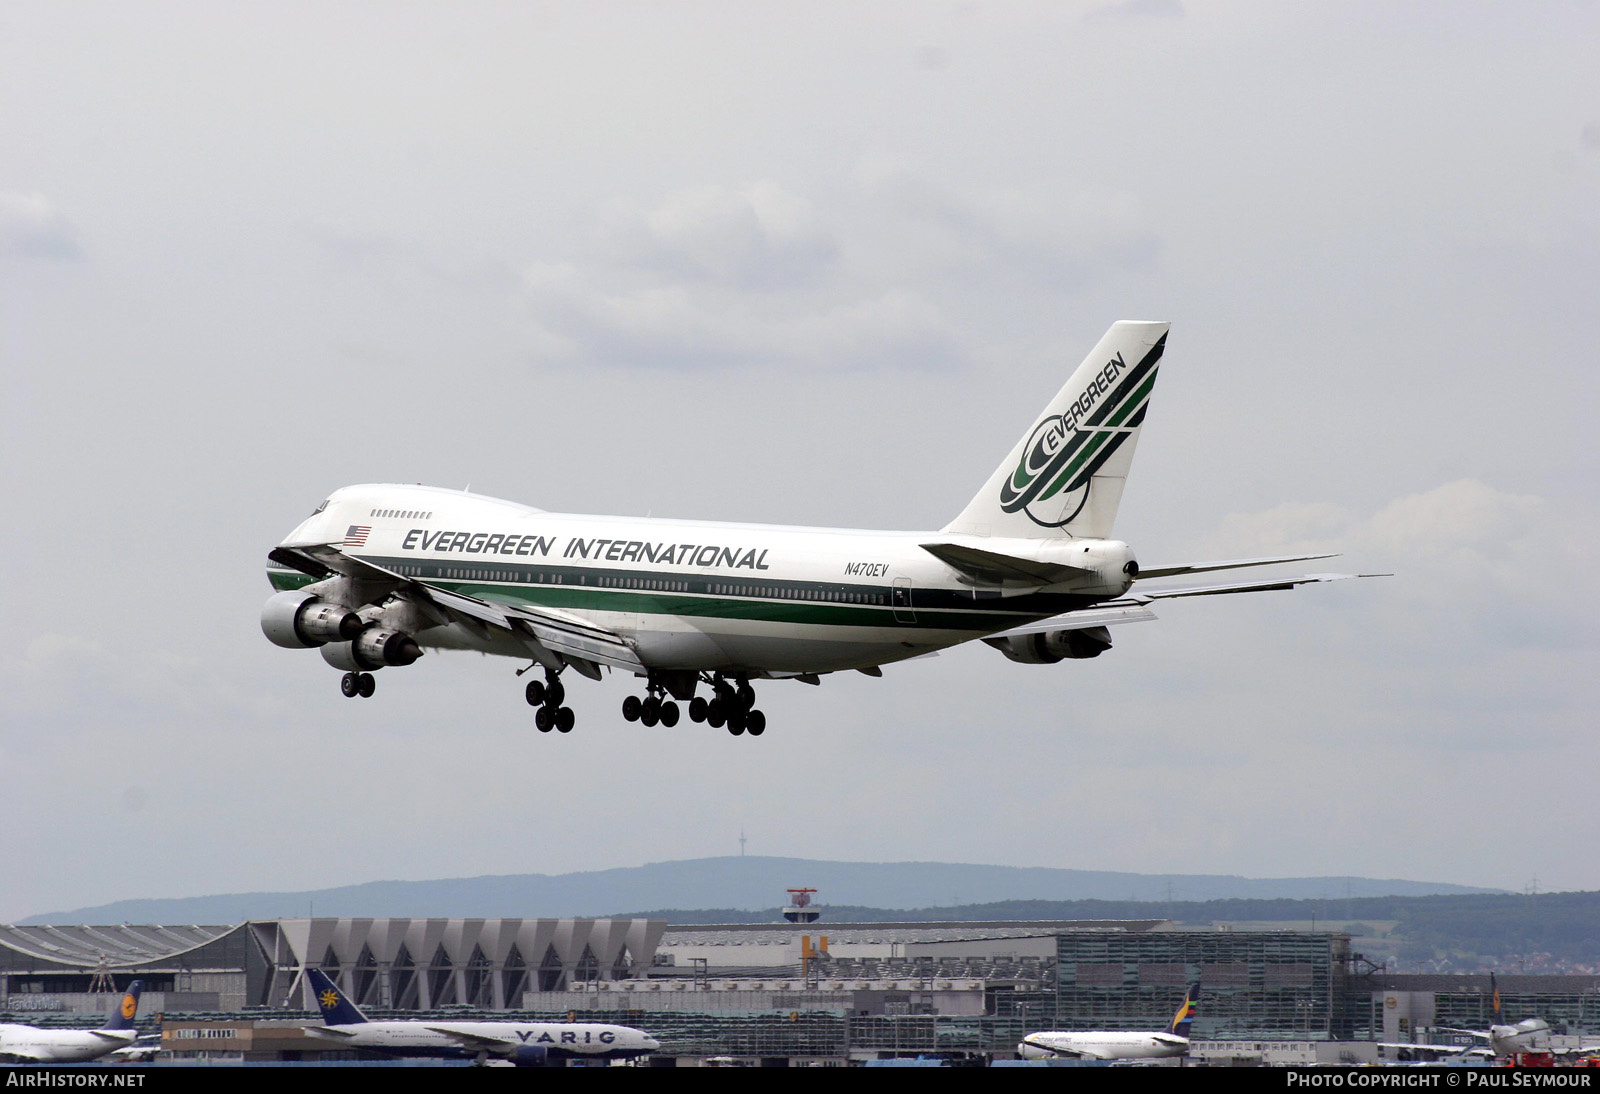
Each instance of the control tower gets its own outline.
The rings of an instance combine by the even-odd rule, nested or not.
[[[811,888],[792,888],[787,890],[790,896],[790,904],[783,909],[784,919],[791,923],[809,924],[819,919],[822,913],[820,908],[811,907],[812,895],[818,891]]]

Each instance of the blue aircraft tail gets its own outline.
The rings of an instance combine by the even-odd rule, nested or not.
[[[102,1030],[126,1030],[134,1028],[134,1022],[137,1012],[138,1003],[142,988],[142,980],[134,980],[128,986],[118,1004],[109,1016]]]
[[[1195,983],[1189,987],[1166,1032],[1173,1035],[1186,1038],[1190,1037],[1190,1030],[1194,1019],[1200,992],[1200,983]]]
[[[369,1021],[321,969],[311,967],[305,971],[311,985],[324,1023],[328,1025],[349,1025],[365,1023]]]

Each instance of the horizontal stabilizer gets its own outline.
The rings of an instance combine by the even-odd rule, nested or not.
[[[1336,557],[1336,552],[1298,556],[1288,556],[1182,564],[1152,567],[1141,567],[1137,576],[1139,580],[1145,580],[1232,569],[1270,565],[1284,563],[1308,561]]]
[[[945,543],[924,543],[922,548],[952,567],[966,580],[988,585],[998,585],[1008,581],[1044,585],[1060,583],[1096,572],[1084,568],[1005,554],[962,545]]]

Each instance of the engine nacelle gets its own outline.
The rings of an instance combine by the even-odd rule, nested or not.
[[[1011,660],[1027,664],[1052,664],[1064,659],[1080,659],[1097,657],[1112,646],[1109,631],[1104,626],[1080,629],[1051,631],[1034,634],[1008,637],[996,643],[1001,652]]]
[[[527,1045],[519,1045],[510,1052],[508,1059],[513,1065],[519,1067],[536,1067],[551,1066],[547,1049],[543,1046]]]
[[[355,672],[376,670],[386,666],[403,666],[412,664],[422,656],[422,650],[411,636],[403,632],[384,630],[375,626],[362,631],[353,641],[329,643],[321,647],[322,658],[335,668]]]
[[[322,646],[326,643],[354,639],[361,633],[363,624],[358,615],[346,608],[304,591],[285,591],[270,597],[262,609],[261,624],[264,633],[273,643],[285,648],[302,649]]]

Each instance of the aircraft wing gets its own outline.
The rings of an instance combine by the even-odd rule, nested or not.
[[[1004,631],[987,637],[993,639],[1013,637],[1060,630],[1077,630],[1124,623],[1154,620],[1159,617],[1144,605],[1123,600],[1066,613]]]
[[[1485,1046],[1396,1042],[1395,1043],[1381,1042],[1377,1046],[1382,1049],[1393,1050],[1419,1051],[1443,1055],[1464,1057],[1471,1056],[1486,1056],[1491,1054]]]
[[[1144,580],[1223,570],[1314,560],[1336,557],[1335,552],[1300,556],[1289,556],[1174,564],[1163,566],[1141,567],[1137,579]]]
[[[272,560],[318,578],[339,574],[356,580],[395,586],[395,591],[430,606],[445,620],[460,622],[481,633],[485,626],[507,631],[531,645],[536,653],[541,648],[571,659],[607,665],[633,672],[646,671],[635,649],[621,636],[570,613],[511,600],[476,597],[405,576],[349,554],[329,543],[278,547],[268,555]]]
[[[1284,578],[1232,583],[1144,589],[1118,599],[1106,601],[1092,607],[1058,615],[988,636],[987,640],[1029,635],[1053,631],[1074,630],[1152,620],[1159,618],[1146,606],[1155,600],[1171,598],[1291,589],[1300,585],[1366,577],[1391,576],[1383,574],[1312,574]]]
[[[1161,599],[1183,597],[1291,589],[1304,584],[1329,582],[1349,579],[1392,576],[1391,574],[1356,574],[1324,573],[1235,583],[1151,588],[1138,590],[1124,599],[1140,603]]]
[[[486,1036],[444,1026],[427,1026],[428,1031],[440,1034],[454,1040],[466,1048],[491,1053],[497,1052],[504,1053],[517,1047],[517,1043],[503,1038]]]

